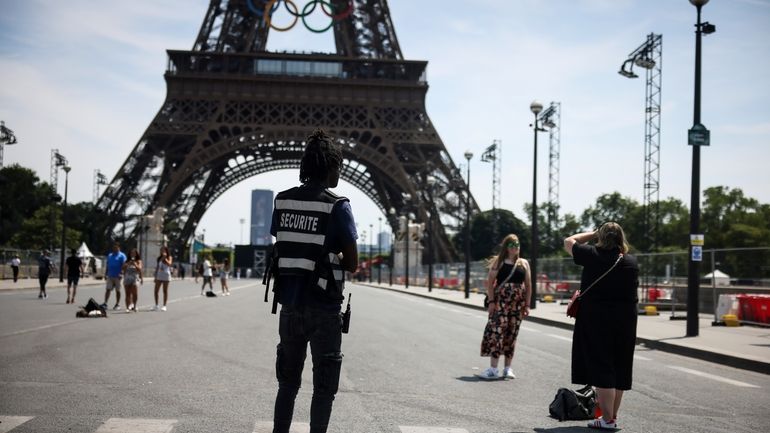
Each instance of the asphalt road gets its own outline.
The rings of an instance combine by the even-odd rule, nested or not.
[[[276,386],[273,367],[277,340],[277,318],[262,301],[263,287],[254,280],[231,281],[232,297],[205,298],[190,279],[171,283],[171,301],[167,312],[150,312],[152,291],[148,283],[141,289],[139,313],[111,312],[108,319],[75,319],[75,306],[65,304],[63,289],[50,289],[48,300],[38,300],[36,290],[0,292],[0,432],[96,432],[147,433],[164,432],[262,432],[269,431]],[[485,318],[482,312],[368,287],[348,285],[353,294],[352,332],[343,338],[344,359],[340,387],[332,417],[331,432],[441,433],[586,432],[585,422],[549,419],[547,407],[558,388],[569,385],[570,332],[560,329],[524,322],[513,367],[518,379],[484,383],[473,376],[487,366],[487,359],[477,356]],[[770,380],[769,376],[637,347],[634,390],[626,393],[618,425],[627,432],[770,432]],[[312,379],[309,359],[295,412],[296,432],[307,431]],[[79,305],[92,296],[101,303],[104,288],[93,286],[79,289]]]

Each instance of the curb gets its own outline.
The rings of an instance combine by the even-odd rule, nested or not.
[[[770,375],[770,363],[699,349],[687,347],[637,335],[637,344],[652,349],[729,366],[735,368]],[[405,291],[376,285],[365,282],[356,282],[356,284],[433,300],[467,308],[484,311],[482,306],[468,304],[447,299],[438,298],[425,294]],[[567,330],[573,330],[574,324],[538,317],[529,316],[527,320],[540,324]]]

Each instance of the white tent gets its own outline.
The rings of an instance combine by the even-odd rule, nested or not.
[[[85,265],[86,273],[91,273],[92,269],[90,265],[90,260],[93,258],[95,262],[95,266],[97,270],[101,269],[102,265],[102,260],[95,257],[87,246],[85,242],[83,242],[77,251],[77,256],[82,259]]]
[[[716,270],[712,273],[707,274],[704,278],[709,279],[709,280],[713,279],[716,285],[725,286],[730,285],[730,276],[719,270]]]

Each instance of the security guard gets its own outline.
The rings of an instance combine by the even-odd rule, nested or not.
[[[352,272],[358,267],[357,234],[349,200],[336,195],[327,189],[338,185],[342,163],[341,147],[321,130],[317,130],[308,137],[300,168],[301,186],[281,192],[276,196],[271,231],[276,238],[273,267],[277,266],[274,290],[276,299],[281,305],[279,324],[280,342],[277,347],[276,374],[279,386],[274,411],[274,433],[288,433],[291,425],[295,400],[299,388],[308,344],[310,343],[313,366],[313,392],[310,415],[310,433],[327,432],[333,402],[338,386],[342,359],[341,344],[344,270]]]

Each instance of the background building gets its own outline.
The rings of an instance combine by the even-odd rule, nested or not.
[[[273,241],[270,233],[270,229],[273,207],[273,190],[261,190],[257,189],[252,191],[251,208],[250,244],[260,246],[270,245]]]

